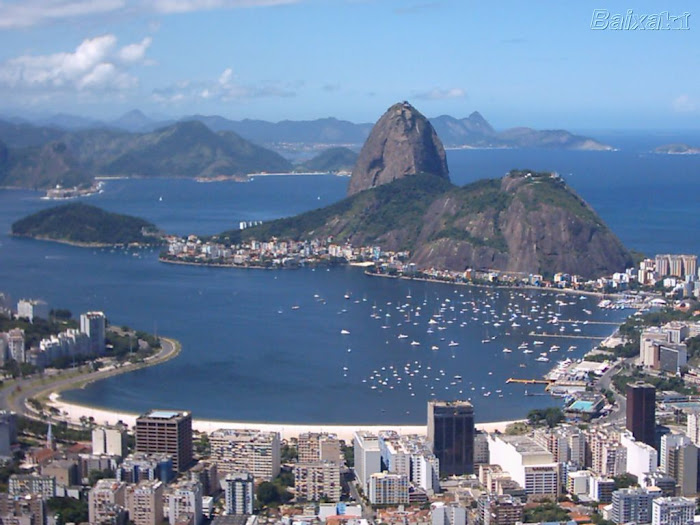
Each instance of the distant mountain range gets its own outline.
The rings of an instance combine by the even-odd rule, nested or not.
[[[348,147],[359,149],[369,135],[373,124],[358,124],[333,118],[304,121],[283,121],[275,123],[259,120],[234,121],[218,116],[191,115],[173,122],[153,119],[134,109],[116,120],[106,122],[65,114],[30,121],[20,118],[0,119],[0,185],[34,188],[87,185],[98,175],[205,177],[242,175],[250,172],[339,171],[351,169],[356,156]],[[608,150],[613,148],[592,139],[557,130],[540,131],[527,128],[513,128],[497,132],[477,111],[460,120],[445,115],[429,120],[447,148],[538,148],[592,150]],[[320,152],[319,156],[296,166],[280,154],[311,150]]]
[[[168,120],[150,118],[138,110],[133,110],[112,121],[99,121],[71,115],[60,114],[31,121],[19,119],[4,119],[15,124],[31,124],[42,127],[57,128],[64,131],[76,131],[100,128],[142,133],[148,133],[171,125],[177,122],[195,120],[203,123],[213,131],[232,131],[257,144],[278,149],[284,144],[308,145],[313,144],[361,146],[367,138],[372,127],[372,123],[357,123],[331,118],[302,121],[285,120],[278,122],[247,119],[237,121],[218,116],[190,115]],[[517,127],[499,131],[495,130],[481,114],[475,111],[466,118],[460,118],[444,115],[429,119],[445,146],[449,148],[465,147],[486,148],[541,148],[595,150],[608,150],[614,148],[591,138],[572,134],[563,130],[537,130],[526,127]]]
[[[700,147],[694,147],[684,143],[673,143],[671,144],[666,144],[658,147],[654,149],[655,153],[663,154],[680,155],[691,155],[700,154]]]

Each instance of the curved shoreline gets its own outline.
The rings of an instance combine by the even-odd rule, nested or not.
[[[306,432],[325,432],[337,434],[340,439],[351,440],[354,433],[359,430],[364,430],[376,433],[381,430],[392,430],[404,434],[418,434],[425,435],[427,431],[427,425],[381,424],[348,424],[253,422],[226,420],[214,420],[193,418],[193,431],[209,433],[219,429],[231,429],[235,430],[250,429],[256,429],[264,431],[279,432],[283,439],[288,439]],[[133,429],[138,413],[91,407],[62,400],[59,393],[52,393],[49,398],[49,405],[59,410],[63,416],[53,418],[80,426],[80,418],[92,418],[96,424],[116,424],[120,422]],[[509,424],[525,420],[519,420],[481,423],[476,423],[475,427],[481,430],[492,432],[497,430],[503,432]]]

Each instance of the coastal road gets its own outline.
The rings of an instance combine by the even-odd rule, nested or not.
[[[55,375],[41,377],[36,374],[26,378],[9,381],[7,386],[0,390],[0,407],[29,417],[36,418],[36,414],[27,408],[26,401],[31,398],[42,397],[50,393],[78,387],[99,380],[138,369],[159,364],[175,357],[179,352],[181,347],[179,342],[175,340],[161,337],[161,348],[159,352],[140,363],[125,365],[121,367],[82,373],[76,373],[76,369],[70,369],[62,371]],[[90,369],[90,363],[81,369]]]
[[[613,410],[604,420],[606,422],[615,423],[626,419],[626,396],[623,394],[616,391],[612,385],[612,381],[615,375],[621,372],[625,366],[632,363],[638,358],[635,357],[623,359],[623,360],[608,370],[598,381],[598,388],[602,390],[605,389],[610,390],[614,394],[616,406]]]

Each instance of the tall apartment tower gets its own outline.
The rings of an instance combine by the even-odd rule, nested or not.
[[[428,403],[428,440],[432,443],[434,455],[438,458],[440,467],[440,477],[455,475],[473,474],[474,468],[474,440],[475,434],[473,405],[467,401],[443,401],[433,400]]]
[[[103,355],[105,351],[106,325],[106,319],[103,312],[88,312],[80,315],[80,331],[88,336],[90,341],[90,351],[92,355]]]
[[[126,507],[129,513],[129,519],[136,525],[162,525],[164,512],[163,511],[163,482],[156,480],[143,480],[136,485],[132,484],[126,486]]]
[[[655,396],[655,387],[649,384],[638,382],[639,383],[628,384],[626,394],[627,403],[626,414],[626,427],[633,435],[635,439],[656,448]]]
[[[137,418],[136,423],[136,452],[170,454],[173,459],[173,470],[180,472],[184,471],[191,465],[193,458],[192,431],[192,418],[190,412],[181,411],[153,410]]]
[[[228,515],[236,515],[238,514],[249,515],[253,514],[254,494],[254,479],[252,474],[245,472],[228,474],[224,479],[225,493],[225,510]]]

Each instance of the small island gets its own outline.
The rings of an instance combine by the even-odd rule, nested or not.
[[[109,212],[97,207],[80,203],[73,203],[46,209],[21,219],[12,225],[12,235],[43,240],[48,240],[83,246],[98,247],[122,245],[141,246],[158,245],[162,243],[162,235],[155,225],[141,218]]]
[[[687,144],[683,143],[673,143],[660,146],[654,149],[654,153],[662,154],[677,155],[689,155],[700,154],[700,148],[691,146]]]

